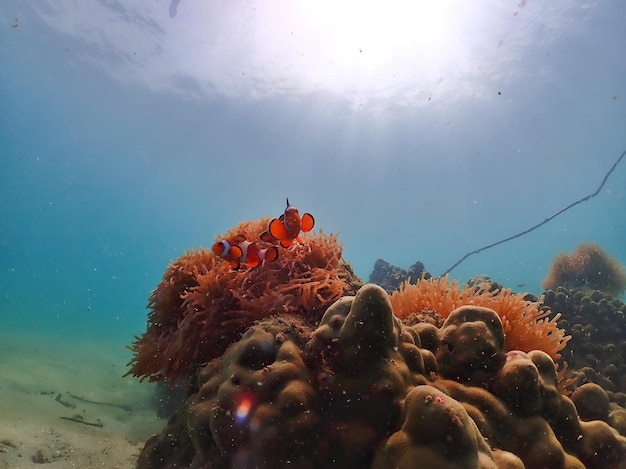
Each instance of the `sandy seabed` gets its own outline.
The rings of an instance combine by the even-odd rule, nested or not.
[[[139,452],[148,436],[159,431],[165,422],[156,417],[153,394],[153,386],[128,377],[122,378],[129,355],[122,346],[89,342],[37,340],[4,330],[0,335],[0,469],[40,468],[133,468]]]

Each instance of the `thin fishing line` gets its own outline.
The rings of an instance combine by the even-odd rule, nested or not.
[[[471,256],[504,243],[520,237],[540,227],[549,222],[558,216],[579,204],[589,200],[597,195],[602,189],[609,177],[623,159],[626,154],[626,149],[614,163],[604,177],[596,191],[564,207],[535,225],[523,231],[480,248],[467,253],[443,273],[443,275],[447,275],[449,273],[465,260]]]

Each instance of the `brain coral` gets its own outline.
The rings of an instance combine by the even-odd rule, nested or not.
[[[395,314],[401,318],[407,318],[410,314],[433,310],[445,319],[454,310],[461,306],[467,305],[480,306],[492,309],[500,316],[505,336],[504,350],[521,350],[527,352],[533,350],[542,350],[550,355],[555,360],[560,358],[560,353],[570,338],[557,325],[560,314],[550,317],[551,311],[539,311],[540,303],[526,300],[524,294],[515,294],[509,289],[490,290],[491,285],[487,283],[476,287],[460,287],[457,281],[450,282],[447,276],[439,278],[422,279],[415,284],[403,283],[398,291],[391,294],[391,300]]]
[[[581,383],[592,381],[613,392],[626,393],[626,304],[616,298],[596,290],[591,291],[579,289],[569,290],[560,286],[555,290],[547,290],[544,294],[543,303],[552,310],[563,313],[558,325],[570,332],[572,337],[563,353],[567,358],[570,368],[579,378]]]
[[[276,314],[290,313],[300,315],[304,320],[317,323],[328,306],[350,290],[354,277],[350,268],[341,258],[342,246],[334,235],[320,233],[304,235],[302,244],[297,243],[288,248],[280,248],[278,260],[252,269],[234,270],[208,248],[188,251],[169,265],[159,285],[151,294],[148,305],[149,310],[147,331],[133,343],[132,350],[135,354],[128,374],[152,381],[187,377],[192,368],[221,355],[230,343],[234,342],[254,321]],[[243,234],[249,240],[258,240],[260,235],[267,227],[269,219],[243,222],[218,239]]]

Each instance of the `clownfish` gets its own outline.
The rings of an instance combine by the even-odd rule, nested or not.
[[[211,247],[214,254],[225,259],[233,269],[238,269],[242,266],[253,268],[268,262],[274,262],[278,257],[278,250],[276,246],[271,246],[267,248],[260,248],[256,242],[247,241],[244,235],[238,235],[231,238],[224,239],[216,243]]]
[[[287,206],[284,213],[278,218],[271,220],[268,226],[268,230],[261,234],[261,239],[270,242],[278,240],[283,247],[288,247],[292,245],[294,241],[303,242],[299,237],[300,232],[309,232],[314,226],[314,219],[311,214],[305,213],[301,218],[297,208],[290,205],[288,198],[286,200]]]

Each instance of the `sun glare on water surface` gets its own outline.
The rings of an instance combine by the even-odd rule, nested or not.
[[[472,38],[463,37],[477,12],[460,2],[448,1],[355,1],[323,2],[300,2],[295,12],[300,34],[307,35],[311,46],[309,50],[313,56],[312,74],[330,86],[337,89],[385,92],[385,88],[405,84],[435,80],[455,69],[466,67],[470,59]]]
[[[399,52],[411,50],[417,53],[427,55],[436,55],[436,51],[450,47],[450,42],[446,36],[446,23],[449,19],[448,12],[449,4],[445,2],[370,2],[346,1],[330,4],[323,2],[302,3],[300,15],[304,24],[316,30],[318,34],[318,47],[324,49],[330,60],[347,65],[362,63],[373,69],[390,61]]]
[[[528,38],[537,36],[530,26],[540,23],[544,31],[550,19],[544,11],[533,12],[525,2],[471,2],[464,0],[362,0],[288,0],[245,2],[180,2],[175,17],[168,16],[167,9],[147,6],[139,0],[110,4],[98,2],[77,10],[72,0],[56,0],[54,8],[40,8],[37,13],[50,27],[75,40],[73,60],[82,59],[96,65],[121,81],[199,98],[216,95],[260,98],[270,95],[309,95],[320,92],[354,103],[393,101],[407,105],[423,103],[436,93],[440,103],[444,97],[479,96],[486,80],[508,75]]]

